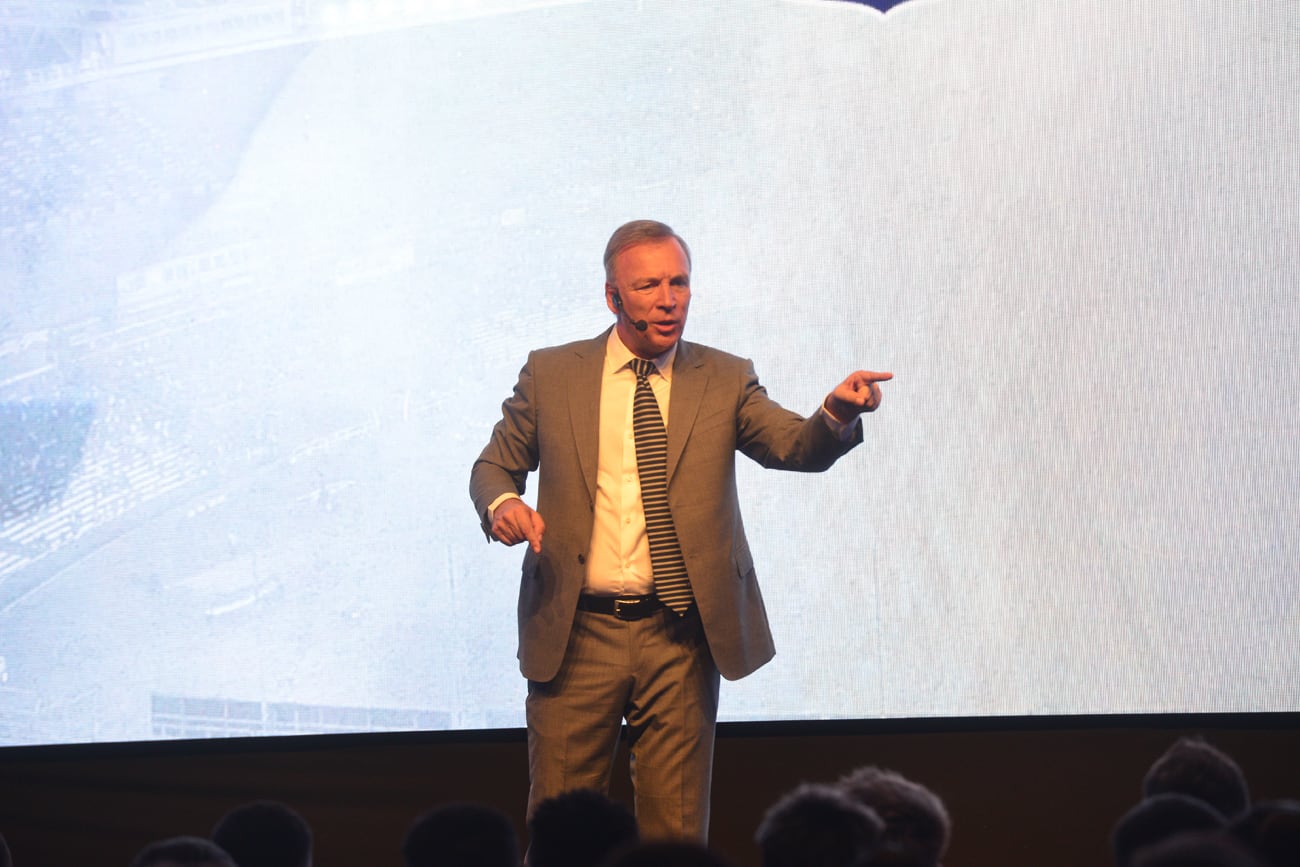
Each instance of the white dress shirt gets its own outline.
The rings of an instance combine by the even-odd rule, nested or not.
[[[608,337],[601,385],[598,459],[594,522],[590,548],[587,554],[584,592],[599,595],[639,595],[653,593],[654,583],[643,509],[633,426],[633,405],[637,376],[627,365],[635,356],[622,342],[615,329]],[[668,420],[673,361],[677,352],[675,346],[653,360],[658,370],[649,377],[666,428]]]

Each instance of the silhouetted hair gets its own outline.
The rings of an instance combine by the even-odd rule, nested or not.
[[[728,861],[716,853],[697,843],[686,841],[658,841],[637,844],[614,855],[604,863],[604,867],[732,867]]]
[[[271,801],[259,801],[237,807],[226,814],[216,825],[211,834],[213,841],[226,850],[240,867],[307,867],[311,864],[312,834],[310,827],[303,817],[285,804]]]
[[[661,222],[650,220],[637,220],[626,223],[618,228],[611,236],[606,246],[603,259],[606,281],[612,285],[614,281],[613,264],[615,258],[621,251],[638,244],[673,239],[681,245],[689,267],[691,263],[691,255],[688,245],[672,228]]]
[[[761,849],[763,867],[860,867],[867,864],[885,824],[873,810],[852,797],[841,788],[822,784],[804,784],[779,799],[766,813],[757,830],[755,839]]]
[[[401,849],[407,867],[519,867],[518,845],[513,828],[504,814],[493,808],[476,804],[454,803],[435,808],[417,819],[407,833]]]
[[[1148,797],[1160,794],[1182,794],[1201,799],[1230,819],[1246,810],[1250,803],[1249,789],[1244,774],[1233,759],[1199,737],[1184,737],[1175,742],[1152,765],[1143,781],[1143,796]]]
[[[1144,799],[1124,814],[1115,825],[1112,835],[1112,847],[1117,867],[1127,867],[1138,850],[1156,844],[1182,832],[1201,831],[1218,831],[1225,827],[1226,820],[1221,813],[1200,799],[1178,794],[1163,794]]]
[[[1300,867],[1300,801],[1282,800],[1257,803],[1230,823],[1229,830],[1230,834],[1254,852],[1271,867]]]
[[[856,800],[874,810],[885,825],[871,863],[896,867],[937,867],[947,847],[951,831],[951,823],[943,802],[934,792],[894,771],[866,765],[839,780],[839,786]]]
[[[636,843],[639,838],[637,821],[628,808],[593,790],[584,789],[571,791],[543,801],[537,806],[528,822],[529,840],[528,867],[596,867],[613,852]]]
[[[1181,832],[1163,841],[1142,849],[1135,854],[1131,862],[1132,867],[1268,867],[1238,842],[1221,832],[1202,832]]]
[[[216,844],[204,838],[189,836],[178,836],[153,842],[146,846],[131,863],[131,867],[238,867],[233,858]]]

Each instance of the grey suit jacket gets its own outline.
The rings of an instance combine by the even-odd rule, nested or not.
[[[735,452],[739,450],[765,467],[805,471],[823,471],[863,439],[859,422],[850,441],[839,440],[818,412],[808,419],[787,410],[768,397],[748,360],[681,340],[674,363],[668,433],[669,503],[708,642],[720,673],[729,680],[743,677],[773,658],[774,646],[743,525],[735,481]],[[599,401],[607,331],[597,338],[531,352],[490,440],[471,469],[470,494],[486,533],[488,505],[504,492],[524,493],[529,472],[538,470],[537,509],[547,524],[541,554],[524,553],[518,608],[520,670],[529,679],[546,682],[555,676],[563,659],[585,575],[585,561],[593,528],[599,428]]]

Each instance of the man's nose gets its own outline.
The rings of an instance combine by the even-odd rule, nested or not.
[[[678,293],[672,285],[667,285],[661,288],[657,302],[657,306],[667,309],[675,307],[679,300]]]

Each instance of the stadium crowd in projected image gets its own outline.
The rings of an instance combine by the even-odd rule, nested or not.
[[[909,0],[887,12],[850,2],[332,2],[328,0],[63,0],[4,4],[0,29],[0,745],[344,731],[522,726],[514,610],[521,550],[486,544],[466,492],[468,473],[530,348],[594,336],[609,325],[599,256],[611,229],[630,218],[661,218],[684,235],[695,253],[689,338],[751,357],[773,397],[806,413],[851,369],[893,370],[882,410],[866,419],[865,444],[824,475],[765,472],[739,456],[746,522],[779,647],[775,662],[722,692],[722,720],[1300,710],[1300,406],[1294,397],[1300,342],[1300,99],[1300,4],[1181,0],[1142,3]]]

